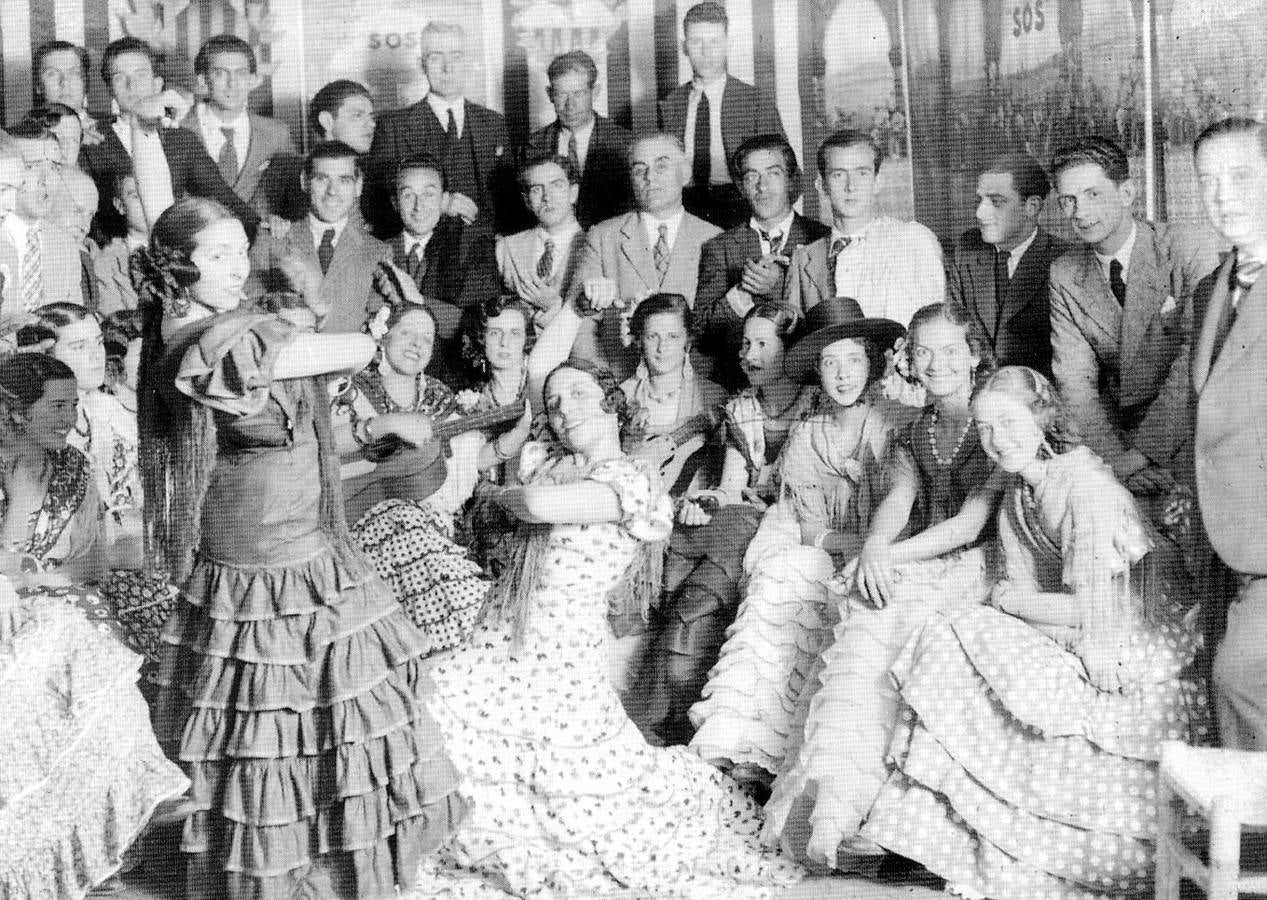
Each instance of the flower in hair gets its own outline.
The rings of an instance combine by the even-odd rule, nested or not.
[[[155,249],[149,246],[143,246],[134,251],[130,258],[130,270],[133,280],[138,286],[138,294],[162,302],[163,312],[171,314],[180,314],[188,308],[188,301],[184,299],[182,287],[175,273],[176,268],[186,263],[181,253],[167,248]]]
[[[389,330],[387,324],[392,312],[392,307],[385,303],[374,313],[372,318],[368,321],[366,328],[367,332],[376,340],[381,340]]]

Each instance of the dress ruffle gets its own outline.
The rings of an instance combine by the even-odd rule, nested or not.
[[[755,765],[773,775],[781,769],[790,738],[798,700],[818,657],[830,639],[836,612],[828,603],[826,585],[832,574],[832,560],[825,551],[801,545],[796,523],[775,508],[766,516],[749,549],[746,564],[749,574],[746,593],[699,703],[692,707],[689,715],[697,730],[689,746],[704,759]]]
[[[432,687],[419,662],[427,647],[378,578],[345,569],[330,552],[289,566],[234,566],[199,557],[178,607],[161,634],[166,648],[159,680],[164,688],[157,717],[161,736],[190,773],[195,814],[186,821],[181,850],[195,855],[190,872],[227,880],[233,896],[287,897],[321,855],[330,892],[366,896],[391,893],[395,884],[410,885],[421,855],[440,846],[461,820],[465,806],[456,794],[459,776],[445,755],[442,738],[421,702]]]
[[[60,599],[35,600],[31,615],[0,662],[0,694],[6,701],[5,725],[0,731],[0,882],[0,898],[78,898],[118,870],[124,850],[134,841],[159,803],[182,793],[189,781],[161,753],[149,725],[149,710],[135,685],[140,660]]]
[[[466,550],[451,539],[452,519],[427,505],[403,500],[387,500],[372,507],[352,529],[353,538],[373,563],[378,573],[392,588],[398,601],[410,619],[429,641],[429,652],[457,646],[470,634],[491,586],[476,563],[469,558]]]

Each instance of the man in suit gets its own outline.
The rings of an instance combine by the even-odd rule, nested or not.
[[[263,231],[251,249],[252,274],[248,280],[247,295],[254,299],[268,291],[303,289],[289,281],[290,258],[297,258],[313,276],[320,272],[317,309],[321,310],[319,330],[338,333],[360,332],[366,320],[368,303],[374,292],[374,276],[380,263],[392,258],[388,247],[348,221],[349,216],[360,197],[363,184],[356,151],[341,142],[328,142],[317,146],[308,157],[301,181],[310,203],[305,217],[293,223],[282,237]]]
[[[1024,152],[995,157],[977,178],[975,214],[980,227],[962,233],[947,271],[946,300],[978,323],[1000,365],[1025,365],[1050,376],[1051,350],[1048,277],[1051,263],[1072,246],[1037,226],[1051,184],[1038,162]]]
[[[1136,220],[1130,211],[1136,195],[1125,152],[1111,140],[1089,136],[1057,154],[1053,165],[1058,201],[1082,246],[1057,259],[1050,268],[1050,305],[1053,375],[1083,440],[1112,467],[1115,474],[1157,517],[1176,479],[1187,480],[1184,448],[1192,436],[1188,379],[1193,289],[1217,262],[1213,244],[1194,233]]]
[[[5,312],[29,312],[45,304],[61,302],[83,305],[79,244],[71,232],[56,223],[51,179],[57,178],[52,161],[61,157],[56,140],[50,136],[37,133],[26,137],[19,131],[13,138],[13,145],[23,161],[23,174],[15,198],[13,213],[7,216],[0,228],[0,268],[7,268],[9,274],[3,288]]]
[[[593,101],[597,89],[598,69],[592,58],[583,51],[574,50],[552,59],[547,71],[549,85],[547,92],[556,112],[556,120],[533,133],[528,140],[527,155],[531,158],[555,155],[569,159],[580,174],[579,198],[576,202],[576,218],[584,228],[628,210],[631,203],[629,182],[626,169],[628,152],[633,137],[630,132],[594,112]]]
[[[655,134],[637,139],[630,150],[629,171],[637,211],[614,217],[589,229],[572,291],[581,308],[589,311],[576,338],[573,354],[606,365],[621,382],[634,373],[638,356],[628,333],[628,321],[640,301],[653,293],[681,293],[693,308],[695,300],[702,244],[721,230],[684,210],[682,195],[690,176],[690,165],[676,136]]]
[[[196,135],[176,126],[188,110],[186,102],[177,91],[164,91],[162,78],[154,73],[158,58],[155,49],[137,38],[125,37],[110,43],[104,51],[101,72],[118,107],[120,115],[100,128],[104,140],[97,144],[85,144],[81,153],[81,165],[95,179],[99,190],[98,230],[105,233],[121,233],[123,225],[111,219],[117,215],[113,205],[115,185],[121,173],[134,170],[134,142],[142,142],[161,151],[151,154],[166,172],[165,181],[152,187],[170,199],[191,195],[214,199],[232,211],[253,234],[259,217],[226,183]],[[143,185],[142,196],[150,196]]]
[[[421,63],[430,88],[424,99],[406,108],[381,115],[366,164],[371,180],[379,191],[390,192],[391,177],[399,161],[422,152],[436,159],[443,167],[449,187],[447,212],[467,220],[492,225],[500,221],[495,203],[506,176],[509,141],[503,116],[464,98],[467,63],[465,33],[460,26],[433,20],[421,32]],[[378,235],[393,234],[401,227],[390,206],[385,210],[365,209],[378,217],[370,220]]]
[[[1195,165],[1202,204],[1217,233],[1234,248],[1222,264],[1199,283],[1195,298],[1197,336],[1192,357],[1192,380],[1196,393],[1195,470],[1201,516],[1213,550],[1234,577],[1235,598],[1206,592],[1203,599],[1220,613],[1227,600],[1226,631],[1220,644],[1213,633],[1207,647],[1217,646],[1212,677],[1221,744],[1244,750],[1267,751],[1267,596],[1267,474],[1263,462],[1267,457],[1267,393],[1262,389],[1267,360],[1267,280],[1260,275],[1267,258],[1267,134],[1262,123],[1246,118],[1230,118],[1210,125],[1195,140]]]
[[[752,211],[749,220],[706,242],[702,248],[694,313],[699,346],[714,359],[713,380],[732,390],[744,383],[738,364],[743,319],[757,303],[782,301],[791,254],[797,247],[825,236],[830,230],[821,223],[801,217],[792,207],[801,194],[801,171],[793,148],[780,134],[758,135],[743,142],[734,154],[731,169],[735,175],[737,187]]]
[[[194,62],[198,89],[204,96],[181,124],[200,138],[210,158],[215,160],[223,179],[244,202],[252,203],[262,175],[276,156],[296,156],[296,150],[289,128],[285,123],[247,111],[249,95],[261,83],[254,49],[236,35],[222,34],[209,38],[199,50]]]
[[[845,128],[829,136],[819,148],[817,188],[827,194],[832,216],[831,234],[795,249],[785,284],[785,303],[801,315],[825,298],[846,297],[856,299],[867,316],[888,318],[907,325],[919,307],[945,299],[945,278],[940,245],[932,231],[917,222],[904,222],[882,214],[877,206],[881,183],[882,149],[865,133]]]
[[[454,346],[464,308],[475,306],[500,293],[494,250],[494,236],[488,228],[478,223],[467,223],[460,217],[443,213],[447,203],[445,173],[437,160],[424,154],[400,162],[394,181],[393,203],[404,227],[387,242],[393,262],[413,280],[436,321],[437,352],[433,356],[434,374],[446,374],[439,369]]]
[[[725,230],[747,219],[749,209],[732,181],[728,162],[743,141],[755,135],[773,133],[786,136],[774,100],[755,87],[727,74],[728,20],[723,4],[707,0],[691,7],[683,18],[683,51],[692,66],[692,81],[677,87],[658,106],[660,130],[678,137],[683,143],[692,175],[686,195],[687,210]]]
[[[538,324],[546,323],[560,307],[564,298],[572,294],[586,233],[577,220],[575,209],[580,188],[577,170],[566,156],[546,155],[526,160],[519,168],[518,178],[525,206],[537,222],[534,227],[497,240],[496,258],[504,289],[526,300],[536,308]]]

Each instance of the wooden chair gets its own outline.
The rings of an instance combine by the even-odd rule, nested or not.
[[[1185,877],[1203,889],[1210,900],[1236,900],[1242,892],[1267,894],[1267,872],[1241,873],[1241,838],[1243,832],[1267,832],[1267,753],[1194,747],[1172,740],[1163,744],[1159,779],[1160,801],[1156,863],[1155,897],[1159,900],[1180,900],[1180,883]],[[1183,842],[1184,807],[1208,822],[1209,849],[1206,861]]]

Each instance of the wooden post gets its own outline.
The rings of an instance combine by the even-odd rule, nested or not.
[[[1159,792],[1158,825],[1155,855],[1155,879],[1154,890],[1155,900],[1180,900],[1180,889],[1181,871],[1173,843],[1180,841],[1181,829],[1181,815],[1176,807],[1176,798],[1166,779],[1164,771],[1159,776]]]
[[[1237,900],[1240,863],[1240,822],[1235,810],[1234,801],[1228,797],[1217,797],[1214,802],[1210,814],[1210,829],[1209,860],[1210,874],[1208,900]]]

